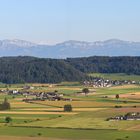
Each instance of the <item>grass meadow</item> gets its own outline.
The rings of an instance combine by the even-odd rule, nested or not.
[[[15,95],[15,98],[11,95],[4,94],[0,93],[0,101],[2,102],[5,97],[7,98],[11,105],[11,110],[4,111],[0,111],[0,139],[6,140],[13,139],[18,140],[16,139],[22,140],[22,138],[29,140],[45,140],[46,138],[52,140],[87,140],[139,140],[140,134],[140,121],[106,121],[107,118],[125,114],[129,112],[140,112],[140,85],[126,85],[107,88],[99,88],[87,87],[91,90],[88,96],[82,95],[78,95],[77,92],[81,92],[84,87],[78,83],[74,82],[73,83],[65,82],[50,87],[48,84],[30,84],[36,88],[28,91],[33,92],[37,92],[44,91],[44,92],[57,90],[59,93],[64,94],[64,97],[73,99],[73,101],[35,101],[31,103],[27,103],[23,102],[24,96],[20,95]],[[64,112],[63,108],[65,104],[71,104],[73,108],[73,112]],[[23,86],[16,84],[18,85],[10,85],[10,89],[19,89]],[[8,123],[5,122],[5,117],[8,116],[12,118],[12,122]],[[116,93],[120,95],[118,101],[115,97]],[[3,84],[0,88],[1,89],[5,88]],[[121,108],[115,108],[115,106],[121,106]],[[106,96],[108,98],[103,98]]]

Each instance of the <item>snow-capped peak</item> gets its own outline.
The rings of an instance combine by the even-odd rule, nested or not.
[[[32,47],[38,45],[36,44],[28,41],[16,39],[11,40],[5,39],[7,40],[2,40],[1,42],[1,46],[5,46],[14,45],[21,47]]]

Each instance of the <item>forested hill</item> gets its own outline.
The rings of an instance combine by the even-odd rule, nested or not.
[[[32,57],[4,57],[0,58],[0,82],[5,83],[23,83],[27,82],[32,83],[55,83],[65,81],[79,81],[83,79],[85,79],[85,75],[83,73],[76,69],[68,63],[63,60],[49,59],[44,59]]]
[[[93,57],[74,58],[70,58],[66,59],[66,62],[70,63],[70,65],[71,65],[82,72],[87,73],[92,73],[96,72],[103,73],[118,73],[135,74],[140,75],[140,57],[109,57],[97,56],[95,56]]]
[[[83,80],[87,78],[86,73],[92,73],[96,72],[103,73],[121,73],[132,74],[136,74],[140,75],[140,57],[100,57],[94,56],[96,57],[78,58],[58,59],[37,58],[35,57],[1,57],[0,60],[0,82],[5,83],[27,83],[25,82],[32,83],[56,83],[64,81],[79,81]]]

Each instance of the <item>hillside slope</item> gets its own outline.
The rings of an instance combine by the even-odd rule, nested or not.
[[[107,57],[99,56],[87,57],[79,58],[57,59],[39,58],[26,56],[24,57],[1,57],[0,60],[0,82],[5,83],[36,83],[56,83],[64,81],[79,81],[84,80],[87,78],[89,78],[85,75],[88,73],[122,73],[129,74],[140,75],[140,57]]]
[[[47,59],[43,59],[32,57],[4,57],[0,58],[0,82],[5,83],[22,83],[26,82],[31,83],[55,83],[65,81],[79,81],[85,78],[85,76],[83,73],[78,70],[77,70],[69,64],[63,60]]]

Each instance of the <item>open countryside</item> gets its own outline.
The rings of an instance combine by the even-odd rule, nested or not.
[[[0,94],[0,140],[140,140],[140,0],[0,0]]]
[[[83,139],[88,140],[103,140],[114,140],[118,139],[125,140],[125,139],[132,140],[138,140],[140,134],[139,132],[140,120],[136,119],[129,120],[125,120],[115,119],[119,116],[134,112],[136,113],[140,112],[140,84],[132,84],[120,85],[108,87],[100,87],[96,88],[90,85],[86,86],[84,83],[74,82],[62,82],[64,83],[52,84],[15,84],[7,85],[1,84],[1,89],[0,99],[2,103],[4,98],[6,97],[11,106],[11,110],[0,111],[0,137],[4,139],[22,139],[21,136],[26,138],[27,140],[34,139],[45,140],[46,138],[52,140],[57,140],[61,139],[68,140],[72,140],[76,139],[79,140]],[[72,109],[70,112],[64,111],[64,105],[71,105]],[[45,95],[54,95],[54,93],[60,97],[55,99]],[[83,88],[88,88],[89,92],[87,94],[83,93]],[[9,117],[13,120],[8,123],[5,120],[5,117]],[[116,99],[116,94],[118,94],[120,98]]]

